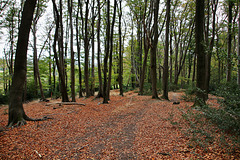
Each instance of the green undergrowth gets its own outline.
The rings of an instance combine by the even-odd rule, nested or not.
[[[183,112],[182,117],[189,125],[189,128],[183,131],[186,137],[189,137],[189,146],[194,147],[199,147],[197,146],[204,148],[205,150],[211,145],[217,145],[222,148],[226,150],[229,153],[233,153],[237,150],[239,150],[240,144],[240,136],[239,132],[240,128],[240,122],[231,115],[220,108],[218,109],[206,106],[199,108],[193,107],[188,107],[190,108],[186,111],[188,112],[181,111]]]

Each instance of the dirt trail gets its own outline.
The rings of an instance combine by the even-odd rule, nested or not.
[[[158,100],[154,100],[149,96],[139,96],[133,92],[129,92],[123,97],[119,96],[113,93],[109,104],[99,104],[103,99],[83,98],[76,100],[87,105],[85,106],[63,106],[56,109],[52,106],[45,106],[44,103],[32,103],[25,105],[25,110],[29,116],[36,117],[40,117],[47,114],[55,119],[41,122],[29,122],[24,126],[0,133],[0,159],[94,159],[149,159],[153,158],[158,159],[191,159],[204,158],[210,155],[198,149],[199,153],[193,148],[189,148],[188,137],[184,136],[182,132],[187,126],[181,118],[182,113],[180,109],[184,110],[193,103],[180,100],[183,93],[171,93],[169,97],[171,101]],[[3,110],[0,109],[1,118],[0,119],[0,126],[4,126],[7,122],[7,115],[3,115]],[[180,101],[179,105],[173,105],[173,101]],[[220,155],[211,153],[213,159]]]

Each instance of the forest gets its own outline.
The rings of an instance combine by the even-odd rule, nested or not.
[[[81,115],[100,116],[106,112],[110,118],[115,115],[119,126],[123,122],[115,114],[122,112],[130,112],[134,110],[135,118],[157,114],[152,111],[156,109],[155,102],[164,103],[172,107],[161,110],[158,116],[167,114],[170,125],[180,128],[182,119],[192,127],[193,122],[198,127],[207,126],[202,121],[211,122],[212,127],[217,127],[216,135],[222,133],[227,144],[222,158],[239,158],[240,126],[240,23],[240,0],[152,0],[51,0],[1,0],[0,5],[0,103],[0,108],[6,120],[1,120],[0,132],[14,132],[7,129],[27,125],[26,121],[38,121],[38,125],[50,121],[56,122],[53,111],[42,111],[38,105],[51,103],[53,101],[65,106],[79,105],[94,111]],[[114,110],[106,107],[110,105],[118,106],[117,102],[125,106],[137,105],[137,101],[146,103],[146,108],[138,104],[142,111],[133,108]],[[111,158],[119,159],[129,157],[129,159],[139,158],[148,159],[152,156],[140,156],[135,150],[130,154],[124,153],[123,157],[118,149],[119,156]],[[153,157],[173,156],[175,153],[170,152],[156,152]],[[197,132],[191,135],[193,140],[200,133],[205,140],[213,133]],[[52,107],[58,110],[58,119],[60,114],[78,113],[81,109],[75,109],[71,112],[64,113],[59,107]],[[36,101],[40,102],[34,107],[34,114],[28,105]],[[126,136],[131,139],[132,130],[128,129]],[[181,118],[174,121],[173,114],[180,115]],[[89,154],[94,154],[98,148],[94,146]],[[195,155],[191,158],[207,158],[202,155]],[[188,148],[184,154],[196,152]],[[85,144],[81,150],[88,148],[91,144]],[[106,158],[107,157],[94,155],[96,159]],[[146,97],[150,96],[151,104],[147,103]],[[34,150],[36,156],[42,158],[41,154]],[[36,114],[43,118],[30,118]],[[0,151],[0,158],[7,158]],[[172,104],[182,106],[173,109]],[[129,123],[133,123],[132,119],[126,119]],[[68,154],[61,157],[70,158]],[[143,126],[151,121],[146,120]],[[102,113],[94,113],[100,109]],[[151,112],[148,105],[152,105]],[[198,148],[200,141],[194,148]],[[222,149],[217,148],[214,153]],[[104,107],[99,109],[99,104]],[[117,152],[111,151],[112,155]],[[126,146],[131,144],[121,144]],[[93,101],[97,101],[95,105]]]

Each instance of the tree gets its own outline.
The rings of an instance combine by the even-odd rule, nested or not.
[[[68,0],[68,9],[70,21],[70,33],[71,31],[70,38],[70,42],[71,58],[71,90],[72,102],[76,102],[75,95],[75,63],[73,45],[73,24],[72,20],[73,20],[72,16],[73,4],[72,0]]]
[[[156,0],[152,3],[154,3],[153,9],[154,15],[153,34],[154,35],[152,44],[151,49],[151,54],[150,58],[151,64],[151,72],[152,88],[152,98],[155,99],[159,99],[157,91],[157,81],[156,64],[156,56],[158,40],[159,35],[158,32],[158,18],[159,4],[159,0]]]
[[[14,72],[12,82],[12,86],[10,90],[10,95],[9,112],[8,127],[13,127],[16,123],[16,126],[20,126],[26,124],[26,121],[32,121],[43,120],[47,118],[39,119],[32,119],[27,116],[23,108],[22,97],[23,93],[23,89],[25,82],[26,72],[27,56],[27,52],[29,37],[30,30],[33,18],[33,15],[36,4],[36,0],[26,0],[24,6],[22,14],[21,22],[19,30],[18,37],[16,53],[14,67]]]
[[[239,11],[238,24],[238,47],[237,45],[238,53],[238,77],[237,82],[240,87],[240,13]],[[240,3],[238,4],[239,6],[240,9]]]
[[[56,26],[54,38],[53,48],[55,61],[57,66],[58,71],[60,80],[60,86],[62,98],[62,102],[67,102],[69,101],[68,97],[67,88],[66,90],[65,75],[65,70],[63,61],[63,57],[62,52],[63,54],[63,49],[59,46],[62,46],[62,36],[58,34],[60,28],[62,31],[61,25],[60,16],[55,3],[55,0],[52,0],[55,14],[55,20]],[[56,46],[57,39],[58,40],[59,52],[59,58],[58,56]]]
[[[209,11],[210,9],[210,4],[208,4],[208,13],[206,34],[206,43],[208,47],[209,45],[209,51],[206,55],[206,82],[205,86],[206,92],[207,94],[205,95],[208,96],[209,90],[210,79],[211,73],[210,74],[211,70],[211,61],[214,44],[215,34],[216,31],[215,30],[216,13],[218,4],[218,0],[212,0],[211,4],[212,8],[212,36],[210,41],[210,45],[208,41],[209,24],[210,15]],[[207,98],[209,97],[205,97]]]
[[[165,42],[164,59],[163,80],[162,87],[163,89],[163,93],[162,98],[163,98],[167,100],[168,100],[168,84],[169,68],[168,63],[169,47],[169,36],[170,20],[170,0],[167,0],[167,3],[166,8],[167,6],[166,12],[167,22],[166,20],[166,25]]]
[[[106,37],[105,48],[104,65],[104,71],[103,69],[104,76],[103,93],[103,103],[108,103],[108,90],[107,88],[108,84],[107,77],[107,73],[108,67],[107,67],[109,55],[110,41],[110,0],[107,0],[107,10],[106,17],[107,15],[106,22],[106,26],[107,24],[106,31]]]
[[[205,104],[205,75],[206,77],[205,70],[205,53],[204,36],[204,0],[196,0],[196,5],[195,24],[195,34],[196,46],[195,50],[197,57],[197,85],[196,83],[197,89],[196,96],[194,106],[201,106]]]
[[[232,63],[232,52],[231,47],[232,49],[231,45],[232,47],[232,14],[233,2],[232,0],[228,0],[228,6],[229,4],[228,13],[228,47],[227,54],[228,52],[227,57],[227,78],[226,76],[227,82],[229,82],[231,81]]]
[[[97,44],[98,48],[97,55],[98,73],[99,85],[99,91],[97,97],[98,98],[103,97],[103,92],[102,77],[101,64],[100,60],[101,46],[100,48],[101,44],[100,37],[100,33],[101,17],[100,0],[97,1],[98,5],[97,3],[98,7],[98,15],[97,30]]]
[[[122,49],[122,35],[121,28],[122,30],[121,26],[122,12],[122,0],[120,0],[119,3],[119,74],[118,78],[120,90],[120,95],[123,96],[123,74],[122,76],[123,72],[123,64]]]
[[[114,28],[115,20],[116,16],[116,12],[117,0],[114,0],[114,8],[112,22],[110,32],[111,32],[110,35],[110,41],[109,56],[109,67],[108,71],[109,69],[108,78],[107,93],[107,99],[110,99],[110,93],[111,85],[112,69],[112,62],[113,48],[113,44]]]

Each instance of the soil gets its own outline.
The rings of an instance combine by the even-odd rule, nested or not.
[[[54,105],[46,106],[47,103],[59,102],[62,100],[50,100],[50,102],[41,102],[35,101],[24,105],[24,109],[28,116],[34,118],[39,118],[46,116],[53,118],[46,121],[36,122],[29,122],[25,125],[17,128],[9,129],[5,128],[8,119],[7,110],[7,106],[0,107],[0,141],[0,159],[125,159],[221,159],[240,159],[240,154],[237,150],[233,153],[226,152],[228,150],[221,148],[215,141],[211,145],[204,148],[197,146],[193,147],[188,136],[184,133],[189,128],[189,124],[182,118],[182,114],[190,108],[193,102],[185,102],[182,98],[184,92],[170,92],[169,97],[170,101],[151,99],[151,96],[138,96],[137,92],[131,91],[124,94],[124,97],[118,95],[119,91],[114,89],[111,94],[109,104],[102,104],[102,99],[90,98],[78,98],[77,102],[86,104],[84,105]],[[208,104],[214,107],[218,107],[217,98],[211,95]]]

